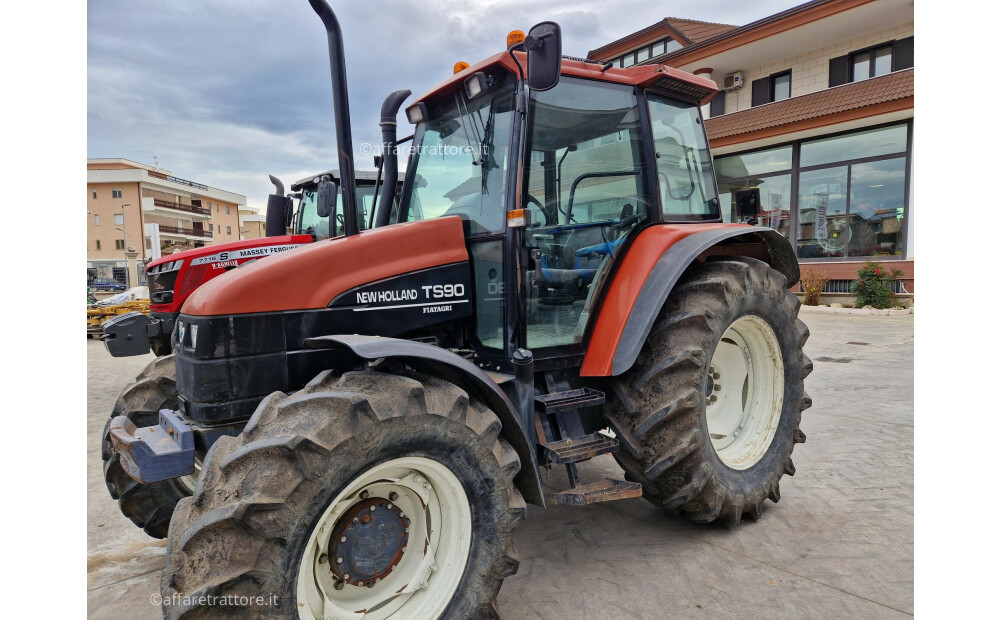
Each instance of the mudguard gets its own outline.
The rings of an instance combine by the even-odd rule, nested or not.
[[[432,345],[406,340],[373,336],[345,335],[331,335],[306,339],[305,346],[312,349],[347,347],[359,359],[374,360],[382,358],[399,358],[418,370],[451,382],[483,401],[499,417],[501,424],[501,436],[508,441],[519,455],[522,465],[515,482],[526,502],[545,507],[534,444],[528,429],[533,429],[532,421],[523,419],[512,402],[493,380],[479,368],[464,358],[444,349]]]
[[[617,376],[628,370],[634,363],[666,299],[685,270],[702,254],[717,254],[744,255],[740,248],[732,248],[731,244],[745,244],[761,250],[752,256],[764,260],[784,276],[789,287],[798,282],[800,275],[795,253],[788,240],[773,229],[730,224],[688,225],[650,227],[644,233],[652,233],[631,264],[627,258],[605,296],[605,302],[599,316],[581,370],[582,376]],[[652,265],[643,265],[643,254],[650,262],[651,250],[658,253],[657,243],[666,247]],[[641,234],[629,253],[643,240]],[[716,245],[720,247],[718,252],[710,252]],[[724,241],[731,247],[720,246]]]

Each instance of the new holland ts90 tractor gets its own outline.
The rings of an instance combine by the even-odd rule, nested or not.
[[[352,145],[341,30],[325,0],[309,0],[328,32],[341,191],[319,184],[319,209],[340,208],[344,233],[230,271],[202,285],[183,303],[171,339],[173,354],[157,359],[120,396],[108,426],[104,453],[119,465],[107,482],[113,496],[141,497],[144,509],[128,515],[141,526],[169,523],[167,557],[162,583],[163,611],[167,617],[274,616],[309,618],[492,617],[501,582],[519,567],[511,533],[529,504],[572,507],[637,497],[698,522],[756,520],[766,500],[779,501],[779,479],[794,473],[791,450],[805,440],[798,421],[810,403],[802,382],[813,366],[801,350],[808,335],[789,287],[800,277],[789,242],[770,229],[723,221],[700,107],[717,92],[714,83],[661,64],[620,68],[562,56],[559,25],[546,21],[508,42],[508,48],[456,73],[405,108],[414,130],[399,206],[382,200],[371,228],[363,226],[353,187]],[[397,172],[395,117],[409,91],[400,91],[383,108],[386,179]],[[576,463],[610,453],[625,471],[622,479],[582,480]],[[539,475],[546,468],[566,468],[564,489],[545,493]],[[263,597],[270,605],[233,609],[241,597]]]

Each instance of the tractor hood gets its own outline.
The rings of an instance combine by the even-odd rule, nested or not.
[[[181,312],[191,316],[219,316],[266,312],[275,312],[326,308],[340,294],[357,287],[402,274],[444,265],[469,261],[460,217],[446,217],[423,221],[402,223],[362,232],[356,235],[321,241],[260,261],[247,264],[207,283],[195,291],[183,305]]]

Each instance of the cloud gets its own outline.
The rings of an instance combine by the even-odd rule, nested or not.
[[[224,0],[141,2],[130,0],[90,0],[88,7],[88,157],[122,157],[149,164],[155,154],[160,166],[179,176],[246,195],[250,205],[263,207],[271,187],[266,175],[275,174],[288,184],[313,172],[337,167],[331,92],[325,30],[305,0]],[[637,0],[610,3],[595,0],[527,1],[447,0],[433,3],[401,0],[381,2],[332,2],[344,32],[356,167],[373,169],[372,157],[360,155],[360,143],[380,144],[378,117],[382,99],[392,91],[407,87],[419,95],[450,75],[453,63],[463,60],[471,63],[502,50],[507,32],[549,19],[561,23],[565,54],[578,56],[666,17],[663,13],[708,21],[743,24],[793,6],[789,0],[771,0],[744,6],[721,0],[679,0],[669,6]],[[400,135],[411,127],[400,117]]]

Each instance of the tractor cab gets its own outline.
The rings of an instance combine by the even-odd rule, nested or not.
[[[591,320],[608,277],[628,242],[653,223],[721,222],[711,159],[699,106],[715,93],[715,84],[661,65],[620,69],[578,59],[560,58],[558,79],[545,90],[524,89],[518,75],[524,63],[532,64],[524,52],[511,50],[465,69],[406,109],[415,129],[402,195],[399,222],[454,216],[462,218],[471,253],[476,307],[475,341],[483,356],[509,358],[518,346],[533,350],[537,359],[582,354]]]
[[[294,215],[291,226],[291,234],[308,234],[319,240],[344,235],[344,214],[339,198],[340,176],[335,169],[296,181],[290,186],[294,197],[299,198],[299,205]],[[358,220],[363,230],[371,227],[376,198],[382,182],[381,176],[375,171],[359,171],[355,171],[355,198],[358,210]],[[320,216],[318,201],[322,182],[330,183],[333,191],[329,191],[330,215]],[[396,195],[401,184],[401,175],[396,184]],[[335,222],[333,234],[330,229],[331,220]]]

